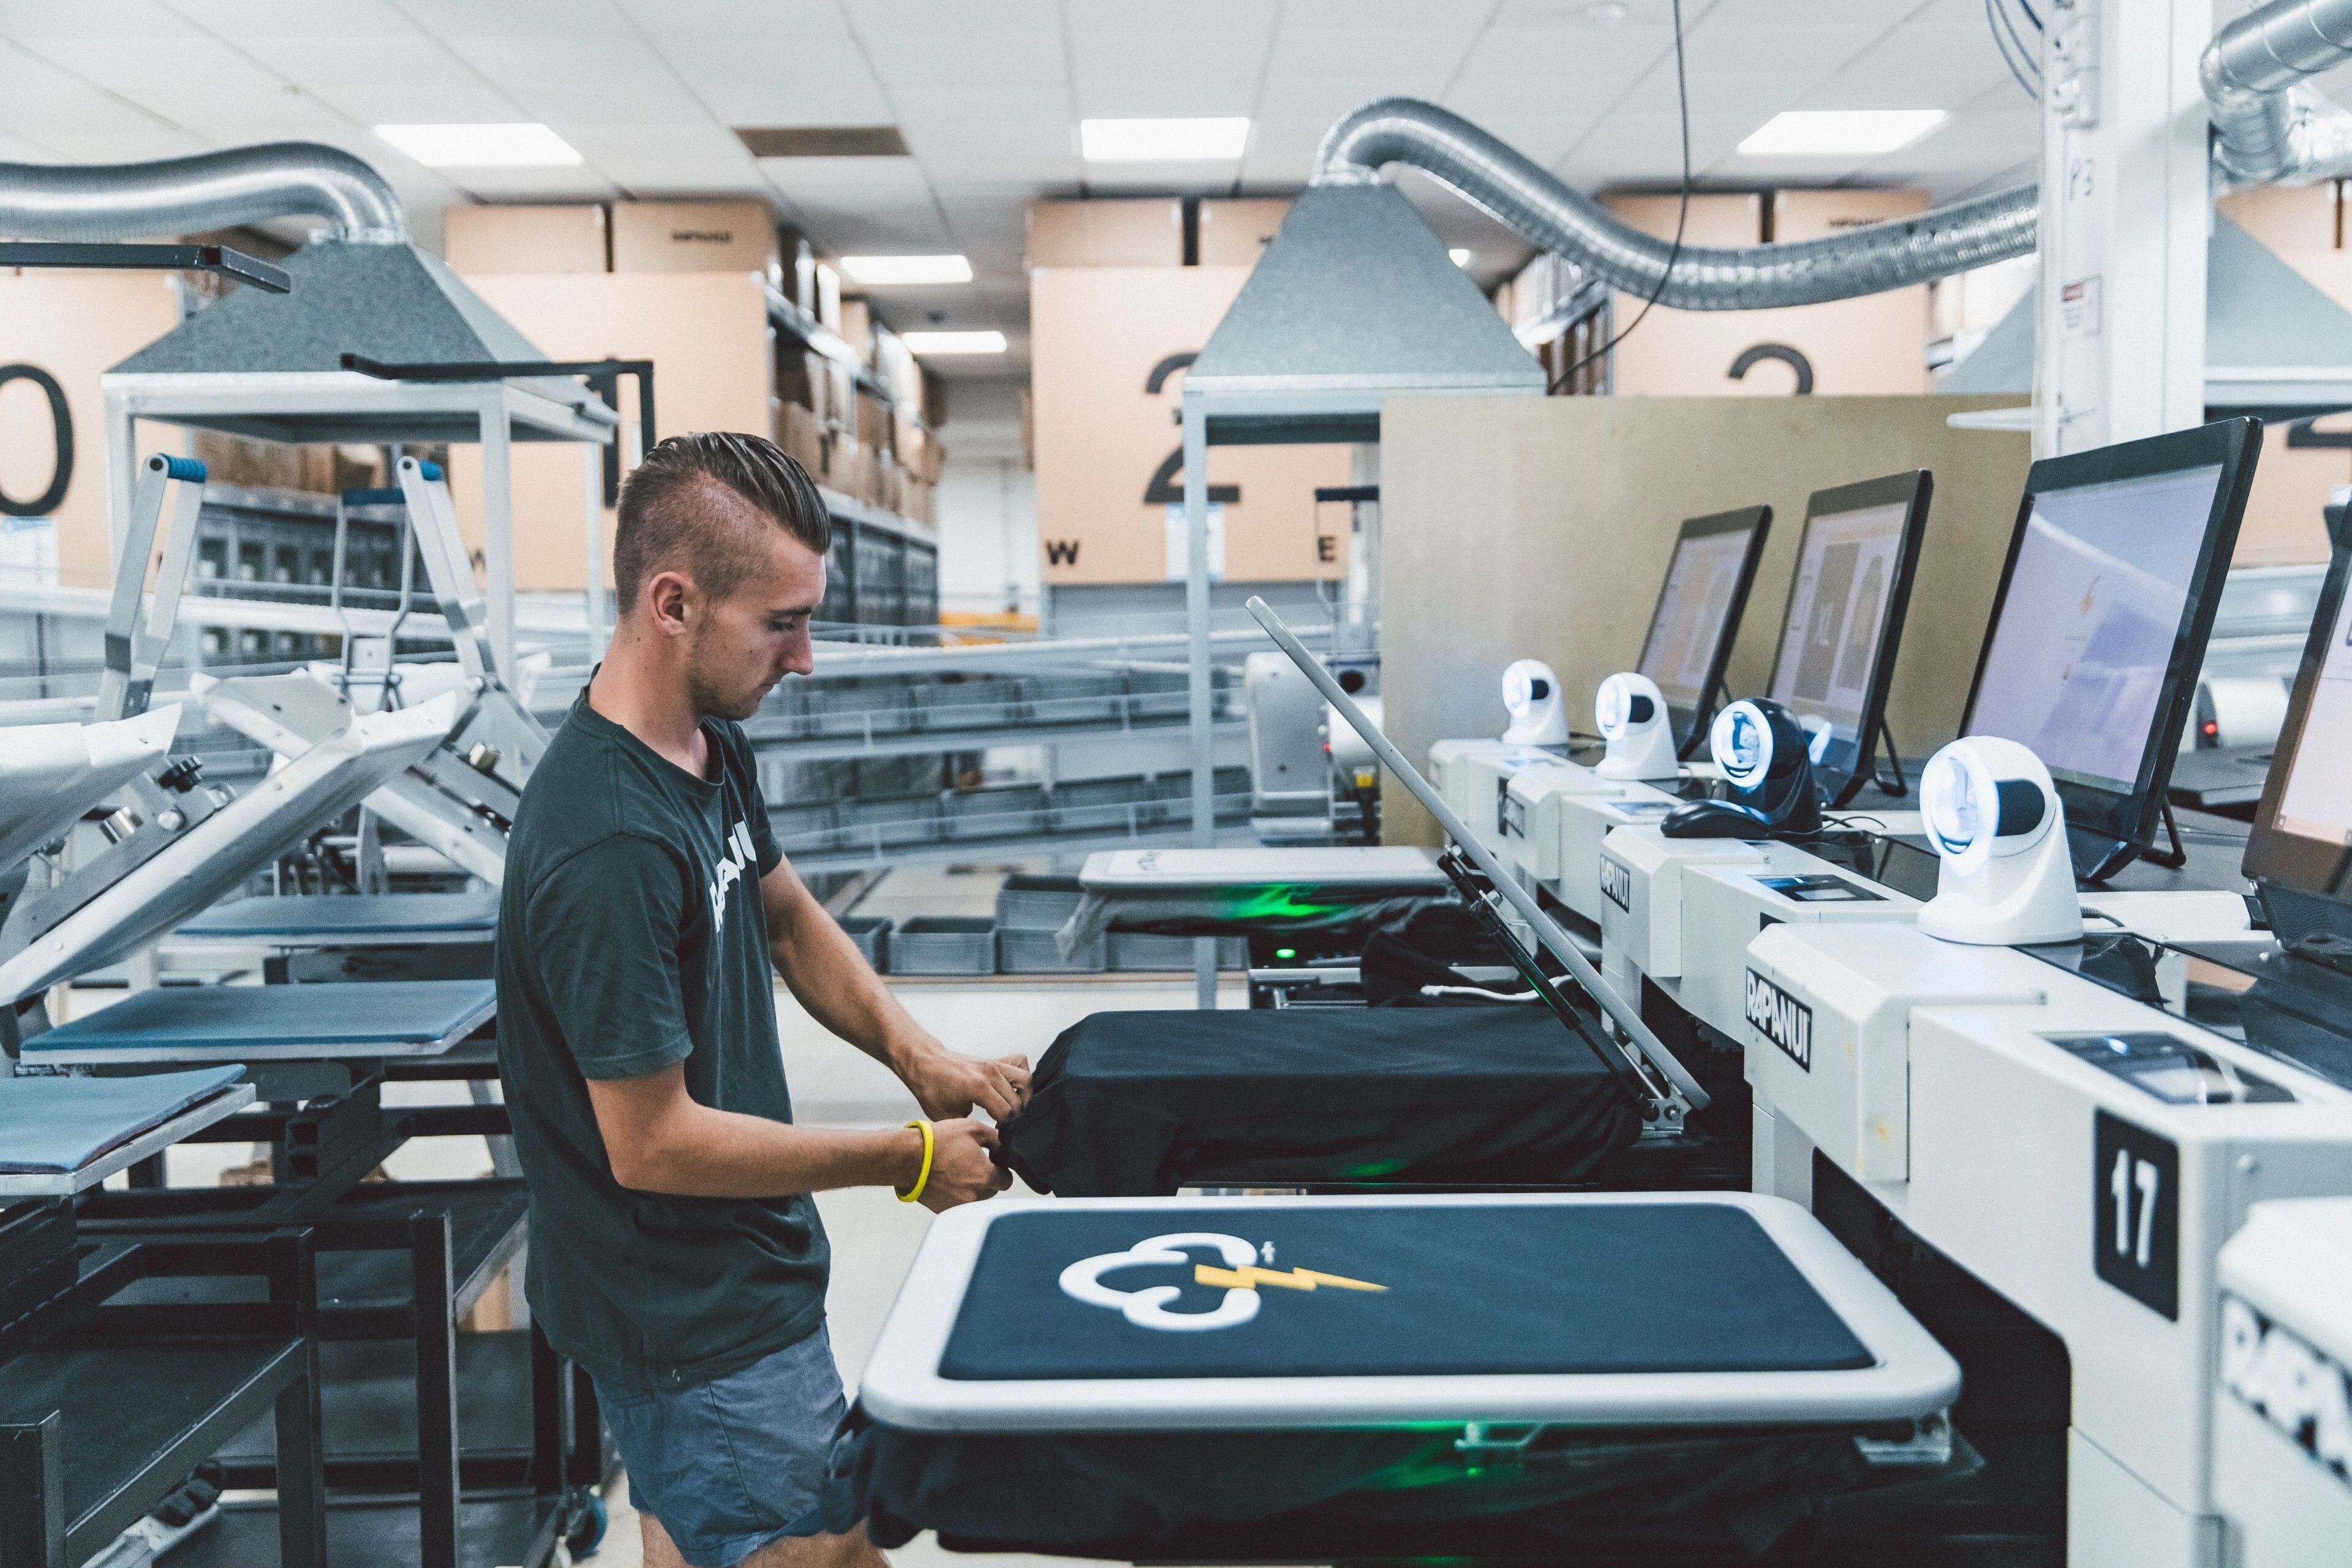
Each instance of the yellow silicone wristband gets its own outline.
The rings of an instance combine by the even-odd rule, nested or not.
[[[908,1128],[919,1130],[922,1135],[923,1155],[917,1179],[909,1189],[897,1194],[901,1202],[911,1203],[918,1201],[925,1191],[932,1168],[935,1152],[935,1133],[930,1121],[918,1120],[904,1124]]]

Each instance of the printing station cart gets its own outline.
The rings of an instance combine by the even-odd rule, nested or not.
[[[1741,1194],[1061,1201],[1043,1207],[958,1209],[932,1226],[864,1375],[854,1436],[836,1448],[827,1528],[865,1516],[886,1548],[931,1528],[950,1548],[1197,1563],[1496,1556],[1655,1561],[1662,1547],[1757,1552],[1830,1529],[1836,1499],[1968,1468],[1939,1415],[1958,1391],[1958,1368],[1890,1296],[1795,1205]]]
[[[142,993],[24,1043],[28,1065],[105,1069],[215,1060],[241,1052],[267,1103],[201,1130],[205,1141],[268,1142],[275,1178],[269,1186],[89,1193],[79,1205],[84,1235],[131,1238],[247,1235],[299,1225],[317,1247],[329,1539],[338,1563],[545,1563],[562,1537],[584,1546],[602,1528],[601,1508],[583,1490],[603,1480],[606,1461],[592,1386],[528,1329],[458,1335],[455,1328],[523,1247],[528,1201],[520,1179],[418,1183],[369,1181],[370,1173],[411,1137],[508,1132],[502,1105],[385,1107],[382,1093],[388,1078],[483,1072],[496,993],[488,978],[163,988]],[[242,1563],[272,1528],[268,1509],[238,1507],[173,1557],[190,1568]],[[250,1427],[217,1447],[228,1486],[267,1489],[277,1471],[278,1447],[266,1428]],[[469,1040],[479,1063],[446,1060]]]
[[[136,1159],[250,1106],[255,1093],[232,1066],[136,1079],[0,1078],[0,1562],[29,1568],[78,1568],[135,1526],[155,1545],[210,1517],[216,1489],[190,1480],[198,1465],[244,1428],[260,1423],[282,1454],[273,1542],[257,1540],[247,1561],[317,1568],[326,1563],[314,1240],[299,1225],[275,1226],[236,1237],[106,1237],[79,1228],[75,1200]]]

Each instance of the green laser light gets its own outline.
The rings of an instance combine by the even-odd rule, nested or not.
[[[1277,950],[1275,956],[1279,960],[1288,961],[1297,958],[1297,949],[1286,947]]]

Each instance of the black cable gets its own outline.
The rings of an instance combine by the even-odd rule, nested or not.
[[[2039,16],[2035,13],[2028,0],[2017,0],[2020,8],[2024,14],[2035,31],[2039,33],[2043,31],[2043,25]]]
[[[1633,321],[1601,346],[1573,363],[1548,385],[1547,395],[1556,394],[1587,365],[1607,355],[1638,327],[1664,293],[1682,251],[1693,184],[1689,106],[1681,0],[1673,0],[1672,7],[1681,138],[1681,181],[1677,222],[1673,244],[1658,282]]]
[[[2039,92],[2021,72],[2012,58],[2000,25],[1994,16],[1993,0],[1985,0],[1985,8],[1989,28],[2005,66],[2021,89],[2032,101],[2039,102]]]
[[[2037,83],[2042,79],[2039,58],[2035,51],[2029,47],[2010,13],[2006,0],[1991,0],[1994,12],[2010,41],[2015,47],[2020,62]]]

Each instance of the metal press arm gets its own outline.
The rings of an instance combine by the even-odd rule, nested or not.
[[[158,668],[171,641],[194,550],[206,468],[196,459],[154,454],[140,464],[104,634],[104,666],[93,715],[101,721],[133,717],[146,710]],[[179,484],[152,600],[146,595],[146,578],[163,508],[165,486],[174,480]]]
[[[1600,1005],[1651,1066],[1664,1076],[1695,1110],[1706,1108],[1711,1098],[1641,1018],[1637,1010],[1612,987],[1553,920],[1448,809],[1441,798],[1260,596],[1252,596],[1245,608],[1387,766],[1436,818],[1441,827],[1532,930],[1539,942]]]

